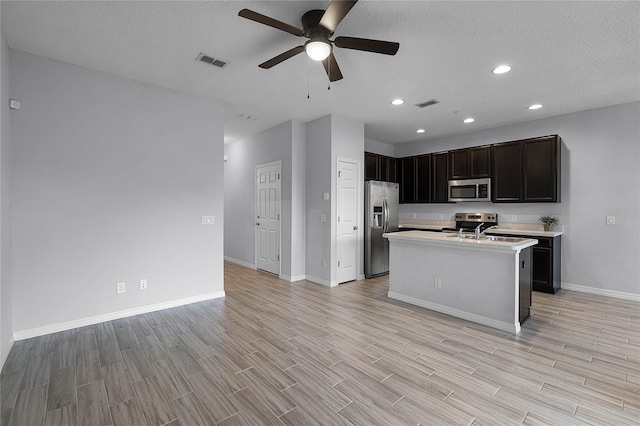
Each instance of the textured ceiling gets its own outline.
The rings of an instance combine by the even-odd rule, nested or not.
[[[640,100],[640,2],[527,1],[359,1],[338,28],[335,35],[372,38],[400,42],[400,50],[395,57],[335,48],[335,54],[345,78],[329,87],[322,65],[299,55],[268,70],[258,69],[258,64],[305,41],[294,36],[236,16],[245,7],[299,27],[301,17],[307,10],[327,7],[329,1],[254,1],[181,1],[173,2],[77,1],[2,1],[2,29],[8,47],[180,91],[214,98],[226,104],[225,141],[239,140],[292,118],[305,122],[333,113],[365,122],[365,137],[390,144],[433,138],[594,108]],[[193,60],[201,51],[230,63],[225,69],[218,69]],[[511,73],[495,76],[490,70],[502,62],[513,66]],[[441,103],[421,110],[413,105],[434,98]],[[399,107],[392,107],[389,102],[399,96],[407,102]],[[526,109],[532,102],[545,105],[537,112]],[[237,117],[241,112],[258,118],[250,122]],[[469,116],[477,119],[472,125],[462,125],[462,119]],[[428,131],[420,136],[414,132],[420,126]]]

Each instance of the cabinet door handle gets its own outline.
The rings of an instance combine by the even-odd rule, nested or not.
[[[522,263],[522,267],[523,269],[526,268],[526,260],[523,260]]]

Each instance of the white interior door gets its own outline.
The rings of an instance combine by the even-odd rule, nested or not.
[[[355,280],[357,279],[358,228],[359,224],[358,205],[358,181],[359,183],[358,163],[351,162],[343,160],[338,160],[337,209],[337,259],[338,263],[337,268],[337,282],[342,283]]]
[[[281,166],[280,162],[256,166],[256,268],[280,275],[280,235],[281,189],[280,180]]]

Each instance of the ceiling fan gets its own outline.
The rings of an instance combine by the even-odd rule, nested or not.
[[[309,39],[303,45],[297,46],[260,64],[259,68],[268,69],[304,51],[312,60],[321,61],[331,82],[341,80],[343,76],[333,54],[333,46],[341,48],[365,51],[389,55],[395,55],[399,48],[399,43],[386,41],[352,37],[337,37],[333,40],[330,40],[339,24],[357,2],[357,0],[348,1],[344,0],[332,0],[326,10],[310,10],[302,16],[302,30],[296,27],[248,9],[241,10],[238,15],[244,18],[281,30],[299,37],[305,37]]]

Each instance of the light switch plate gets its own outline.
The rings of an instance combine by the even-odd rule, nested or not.
[[[324,192],[323,195],[323,199],[325,200],[329,200],[329,192]]]
[[[214,224],[215,222],[215,217],[213,216],[202,216],[202,223],[203,225],[207,225]]]
[[[612,226],[615,225],[615,216],[606,216],[606,225]]]

